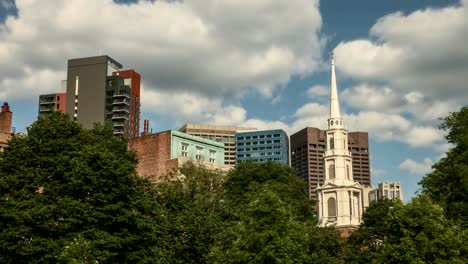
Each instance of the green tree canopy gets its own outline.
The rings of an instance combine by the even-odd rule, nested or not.
[[[453,148],[448,151],[446,157],[443,158],[433,166],[434,171],[422,179],[421,184],[423,188],[423,192],[428,195],[434,201],[440,204],[444,209],[449,218],[457,221],[466,228],[468,227],[468,106],[465,106],[458,112],[451,113],[448,117],[444,118],[441,128],[448,131],[447,139],[449,143],[453,144]]]
[[[53,113],[42,117],[28,128],[28,135],[24,138],[14,138],[0,159],[0,263],[54,263],[60,260],[66,262],[80,259],[84,262],[98,261],[102,263],[144,262],[157,255],[156,245],[157,239],[154,229],[159,210],[151,195],[144,189],[150,189],[150,183],[136,176],[135,172],[136,156],[128,151],[125,140],[113,136],[111,128],[98,125],[93,129],[86,130],[63,114]]]

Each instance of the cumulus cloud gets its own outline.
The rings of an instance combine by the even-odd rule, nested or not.
[[[329,88],[323,85],[315,85],[311,87],[307,90],[307,92],[308,96],[313,99],[317,97],[327,96],[329,93]]]
[[[400,164],[399,167],[401,169],[410,171],[410,173],[415,174],[420,174],[418,175],[425,174],[431,172],[431,168],[434,162],[430,159],[429,158],[425,158],[422,162],[418,162],[411,159],[407,159]]]
[[[370,38],[340,43],[336,49],[337,67],[345,74],[354,78],[368,82],[373,81],[386,82],[401,95],[406,95],[411,103],[417,103],[423,93],[428,101],[436,98],[444,100],[458,99],[467,99],[465,76],[468,71],[468,51],[464,45],[468,40],[468,11],[467,2],[461,2],[460,6],[454,6],[436,9],[430,8],[416,11],[407,15],[400,12],[390,14],[383,17],[370,29]]]
[[[239,97],[248,90],[254,90],[265,96],[273,96],[275,88],[286,84],[292,75],[303,75],[315,71],[320,63],[323,41],[319,34],[322,24],[317,1],[304,0],[288,1],[214,1],[210,0],[190,1],[139,1],[133,4],[118,4],[110,0],[97,1],[93,0],[70,1],[54,0],[47,1],[31,0],[16,0],[18,16],[8,16],[4,24],[0,24],[0,61],[8,61],[0,65],[0,86],[3,96],[11,98],[28,97],[60,85],[60,80],[65,78],[66,59],[98,55],[101,50],[129,68],[134,68],[141,73],[147,90],[188,92],[219,97]],[[47,82],[37,91],[37,85],[29,85],[28,80],[33,79],[38,72],[49,73]]]

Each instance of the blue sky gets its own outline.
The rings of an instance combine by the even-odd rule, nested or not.
[[[310,0],[270,1],[139,1],[82,0],[78,1],[22,1],[0,0],[0,101],[8,101],[14,113],[14,125],[17,131],[24,131],[37,117],[37,98],[39,94],[60,91],[60,80],[65,78],[67,59],[97,55],[101,50],[123,64],[127,68],[133,68],[142,74],[142,117],[148,119],[153,131],[177,129],[186,122],[247,126],[254,126],[261,129],[282,128],[291,134],[307,126],[325,128],[328,108],[327,95],[329,84],[329,52],[335,49],[340,100],[345,121],[350,131],[368,131],[370,135],[372,180],[375,185],[380,181],[402,181],[406,201],[415,194],[420,178],[430,171],[431,164],[440,159],[448,148],[442,131],[438,130],[439,118],[457,110],[468,101],[464,76],[468,70],[468,52],[465,46],[468,40],[468,5],[467,1],[433,0],[416,1],[398,0],[314,1]]]

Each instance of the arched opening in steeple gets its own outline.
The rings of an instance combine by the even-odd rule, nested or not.
[[[329,179],[335,179],[335,166],[334,164],[330,164],[328,169],[329,171]]]
[[[336,202],[335,198],[331,197],[327,200],[328,216],[328,220],[331,221],[336,221],[336,214],[337,216],[336,207]]]
[[[329,149],[334,149],[335,145],[334,147],[334,137],[330,137],[329,142]]]

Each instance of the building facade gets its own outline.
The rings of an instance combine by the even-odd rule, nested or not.
[[[224,159],[226,165],[234,166],[236,163],[236,131],[249,131],[256,130],[256,128],[239,127],[229,126],[217,126],[213,125],[193,124],[185,124],[179,131],[192,135],[198,136],[203,138],[220,142],[224,144],[225,151],[225,155]]]
[[[266,130],[262,131],[236,132],[236,159],[238,163],[250,160],[258,162],[275,161],[289,166],[289,138],[285,131],[281,130]]]
[[[387,182],[380,182],[378,183],[377,194],[377,199],[381,200],[385,198],[390,199],[398,199],[402,201],[403,201],[403,193],[400,182],[391,182],[385,181]]]
[[[140,75],[133,70],[129,70],[119,71],[123,67],[120,63],[108,56],[98,56],[94,57],[82,58],[68,60],[68,64],[66,92],[66,113],[70,114],[74,119],[83,125],[83,127],[88,129],[93,127],[94,123],[109,124],[113,126],[115,135],[121,135],[129,138],[133,138],[139,136],[140,90]]]
[[[136,152],[139,162],[136,168],[138,175],[149,178],[155,181],[161,181],[161,177],[172,171],[175,172],[179,166],[185,162],[190,160],[198,162],[207,167],[225,170],[228,167],[224,165],[224,144],[214,141],[172,130],[173,131],[166,131],[153,134],[144,135],[129,141],[129,148]]]
[[[13,136],[14,132],[12,129],[12,113],[9,106],[7,102],[4,102],[4,103],[1,108],[0,117],[0,152],[3,152],[5,148],[9,146],[8,142],[11,138]]]
[[[320,185],[324,185],[324,177],[325,173],[323,156],[326,149],[326,131],[317,128],[307,127],[290,136],[291,152],[291,166],[296,169],[300,177],[304,179],[308,184],[308,194],[310,199],[317,200],[317,194],[314,190]],[[368,134],[367,132],[351,132],[347,134],[348,144],[348,149],[351,153],[353,166],[353,178],[363,186],[371,186]]]
[[[316,188],[318,198],[319,224],[323,226],[333,225],[340,229],[352,229],[357,228],[361,222],[361,217],[364,210],[363,205],[363,188],[358,182],[354,181],[352,157],[348,147],[348,133],[344,126],[340,111],[336,81],[334,60],[332,55],[331,64],[331,82],[330,105],[330,114],[327,124],[328,128],[325,133],[325,137],[326,149],[323,157],[324,175],[324,184]]]
[[[41,115],[49,113],[53,111],[65,112],[66,110],[66,93],[56,93],[54,94],[50,94],[40,95],[39,98],[39,104],[38,115],[41,116]]]

